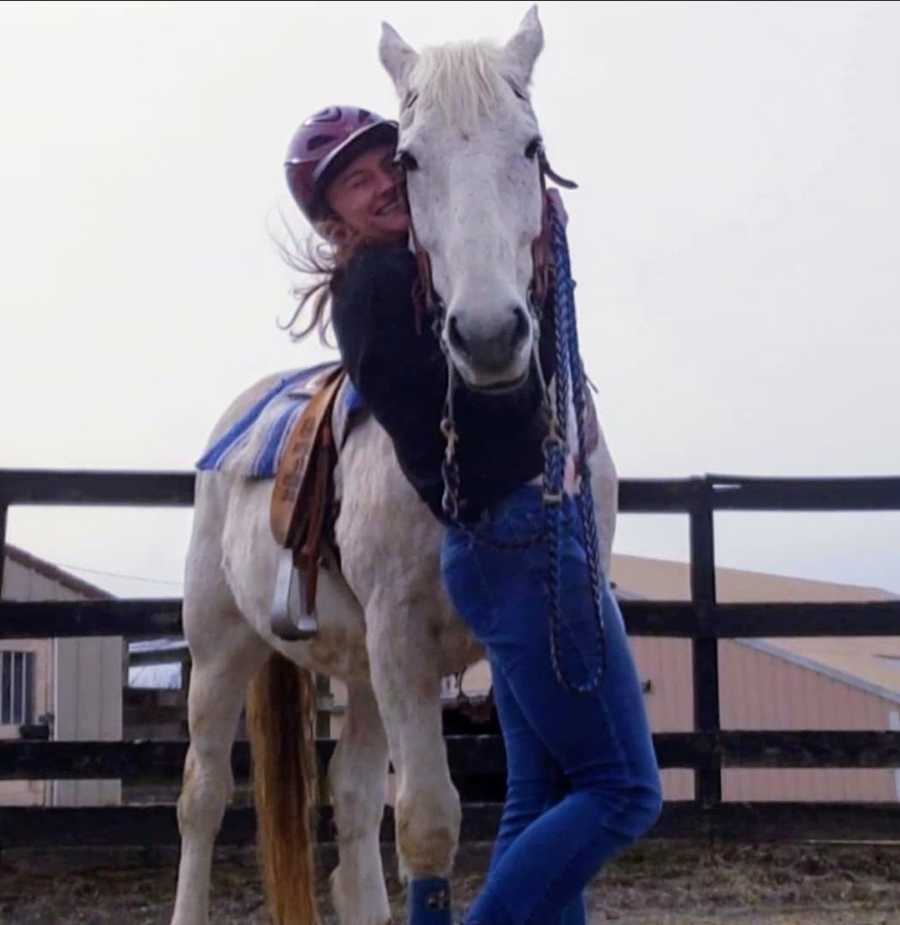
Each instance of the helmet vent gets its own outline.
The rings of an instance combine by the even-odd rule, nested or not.
[[[326,144],[328,144],[334,141],[333,136],[327,135],[317,135],[308,140],[307,145],[308,150],[312,151]]]
[[[306,124],[324,123],[341,121],[342,116],[342,110],[338,107],[328,107],[313,115]]]

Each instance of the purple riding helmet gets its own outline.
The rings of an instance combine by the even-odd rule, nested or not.
[[[327,207],[323,195],[328,183],[356,156],[368,149],[383,144],[396,144],[398,136],[397,123],[385,119],[371,111],[351,106],[331,106],[316,113],[304,121],[292,137],[285,160],[285,169],[288,186],[295,201],[305,216],[313,223],[327,216]]]

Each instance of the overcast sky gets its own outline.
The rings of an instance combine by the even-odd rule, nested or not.
[[[900,474],[900,430],[897,426],[900,283],[900,5],[883,3],[543,3],[539,7],[547,45],[535,73],[534,104],[555,169],[582,184],[567,195],[582,344],[611,449],[622,477],[682,477],[705,472],[781,476]],[[321,360],[327,353],[314,339],[295,345],[275,325],[289,313],[291,276],[271,242],[282,211],[301,228],[280,167],[288,140],[303,117],[328,103],[357,103],[391,116],[397,109],[391,85],[376,58],[381,19],[388,19],[413,46],[467,38],[508,38],[528,3],[185,3],[104,3],[0,4],[0,329],[3,412],[0,466],[187,470],[195,461],[215,420],[235,395],[264,374]],[[9,539],[121,594],[179,594],[189,511],[57,511],[17,508],[10,515]],[[719,515],[716,522],[719,564],[900,590],[900,514]],[[616,551],[686,559],[686,518],[622,516]],[[83,569],[139,576],[156,582],[118,580]]]

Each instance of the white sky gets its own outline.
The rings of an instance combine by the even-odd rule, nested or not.
[[[622,477],[681,477],[705,472],[795,476],[900,474],[900,429],[896,426],[900,285],[900,5],[870,3],[543,3],[539,6],[547,43],[535,74],[534,101],[554,167],[582,184],[567,196],[582,340],[588,370],[598,386],[601,418]],[[290,277],[270,240],[281,210],[295,216],[280,167],[288,140],[300,119],[328,103],[358,103],[392,115],[397,105],[376,53],[381,19],[388,19],[412,45],[512,34],[527,3],[104,3],[0,4],[0,392],[4,397],[0,467],[190,469],[217,417],[234,396],[263,374],[320,360],[325,353],[315,340],[295,346],[274,324],[290,310]],[[719,564],[899,589],[900,514],[718,516]],[[173,582],[167,586],[79,573],[122,594],[178,594],[190,514],[185,511],[17,510],[11,512],[8,539],[59,563]],[[617,551],[674,558],[687,556],[687,524],[683,517],[621,517]]]

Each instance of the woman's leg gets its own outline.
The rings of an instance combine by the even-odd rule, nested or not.
[[[491,860],[489,875],[501,861],[507,849],[530,824],[562,797],[565,785],[561,771],[549,751],[531,727],[518,705],[503,674],[496,666],[492,665],[493,692],[506,751],[507,765],[507,791],[502,817]],[[585,925],[586,917],[583,897],[579,894],[567,906],[560,915],[546,919],[546,925]]]
[[[574,694],[559,683],[549,657],[546,555],[541,546],[524,551],[506,551],[472,541],[458,531],[450,531],[444,551],[444,577],[457,609],[487,645],[523,717],[565,775],[571,792],[527,826],[504,850],[467,920],[475,925],[542,925],[568,903],[609,858],[642,835],[657,818],[661,803],[659,779],[641,692],[618,607],[607,586],[603,589],[606,665],[602,683],[591,696]],[[593,624],[593,608],[585,558],[570,503],[561,557],[562,663],[566,675],[581,682],[598,655]],[[523,505],[508,505],[491,526],[491,538],[503,542],[532,529],[541,509],[530,494]]]

